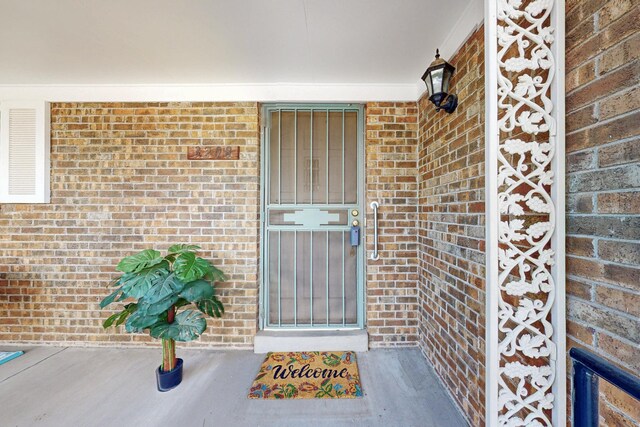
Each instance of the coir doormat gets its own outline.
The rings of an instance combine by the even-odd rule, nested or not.
[[[250,390],[248,397],[254,399],[296,399],[319,398],[354,398],[362,396],[362,391],[355,353],[350,351],[344,352],[276,352],[268,354],[257,375]]]

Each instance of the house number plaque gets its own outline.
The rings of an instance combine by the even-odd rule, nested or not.
[[[188,147],[187,158],[190,160],[238,160],[239,158],[240,146],[210,146],[206,147],[198,146],[193,147]]]

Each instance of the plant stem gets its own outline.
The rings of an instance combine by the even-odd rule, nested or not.
[[[172,339],[162,339],[163,354],[163,358],[162,371],[166,372],[170,371],[174,369],[176,364],[175,345],[175,341]],[[167,313],[167,319],[168,323],[173,323],[175,316],[175,306],[172,306]]]
[[[175,341],[172,339],[162,339],[163,353],[163,360],[162,371],[167,372],[173,370],[175,367],[176,362],[175,351]]]

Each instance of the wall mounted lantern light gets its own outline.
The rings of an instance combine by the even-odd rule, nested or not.
[[[450,80],[455,70],[453,66],[444,60],[440,59],[439,50],[436,50],[435,60],[432,62],[423,75],[422,78],[426,85],[429,93],[429,99],[436,107],[436,112],[442,109],[448,113],[452,113],[457,107],[458,103],[458,99],[456,95],[448,93]]]

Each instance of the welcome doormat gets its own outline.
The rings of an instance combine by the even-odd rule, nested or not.
[[[362,391],[355,353],[350,351],[344,352],[278,352],[268,353],[250,390],[248,397],[254,399],[297,399],[320,398],[356,398],[362,396]]]
[[[0,352],[0,365],[16,358],[20,356],[25,353],[22,351],[14,351],[12,352]]]

